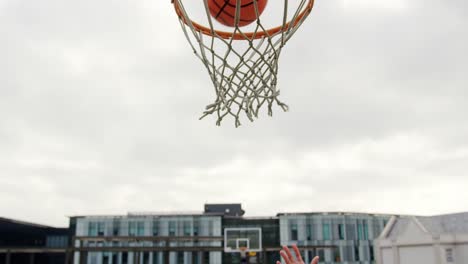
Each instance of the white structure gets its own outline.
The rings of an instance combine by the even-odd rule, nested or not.
[[[383,231],[379,238],[374,241],[377,264],[468,264],[468,213],[458,214],[445,215],[430,217],[393,217]]]

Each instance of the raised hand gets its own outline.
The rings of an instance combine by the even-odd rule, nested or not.
[[[282,256],[286,263],[287,264],[305,264],[303,260],[299,250],[297,246],[295,245],[292,246],[292,247],[295,253],[295,255],[296,257],[293,256],[289,248],[285,246],[283,246],[283,250],[280,251],[280,255]],[[319,257],[315,257],[311,262],[310,264],[318,264],[319,261]],[[275,263],[277,264],[281,264],[280,260]]]

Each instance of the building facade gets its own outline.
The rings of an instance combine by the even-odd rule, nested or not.
[[[412,264],[416,263],[433,264],[464,264],[468,263],[468,213],[462,213],[460,214],[454,214],[429,217],[392,217],[392,218],[380,236],[375,242],[377,264]]]
[[[38,224],[0,217],[0,264],[63,264],[65,261],[65,252],[69,245],[69,240],[70,234],[68,228],[56,228]]]
[[[102,247],[107,248],[123,248],[119,251],[101,252],[75,253],[74,263],[103,264],[161,264],[165,263],[184,264],[196,264],[200,263],[211,264],[221,263],[222,256],[221,247],[222,230],[221,223],[222,217],[219,215],[180,213],[178,214],[129,214],[125,216],[82,216],[72,218],[76,223],[75,247],[82,248]],[[208,251],[195,251],[195,248],[207,247]]]
[[[280,259],[279,251],[282,245],[297,244],[301,249],[304,259],[309,262],[316,255],[320,256],[322,264],[342,263],[347,264],[375,264],[373,241],[381,232],[391,216],[383,215],[348,213],[281,213],[274,217],[265,217],[255,218],[243,217],[244,212],[239,204],[229,204],[225,205],[205,205],[204,213],[154,214],[131,214],[124,216],[88,216],[74,217],[71,225],[76,229],[75,248],[99,248],[103,250],[84,254],[79,252],[75,253],[74,260],[76,264],[86,263],[93,264],[204,264],[241,263],[241,254],[225,250],[225,230],[240,229],[261,229],[260,250],[249,254],[248,263],[274,263]],[[116,247],[121,250],[112,252],[110,250]],[[238,238],[243,242],[248,239]]]
[[[311,246],[318,245],[334,246],[331,248],[320,248],[302,252],[305,262],[309,263],[314,256],[319,256],[321,260],[320,263],[329,264],[341,263],[350,264],[370,264],[375,263],[373,240],[378,237],[389,220],[391,216],[387,215],[363,214],[355,213],[283,213],[278,215],[280,226],[280,239],[282,245],[290,245],[294,244]]]
[[[48,247],[56,253],[60,263],[73,264],[237,264],[245,263],[252,264],[273,264],[280,259],[281,246],[297,244],[304,258],[308,263],[316,255],[320,256],[320,264],[369,264],[374,263],[373,239],[381,233],[390,216],[382,215],[351,213],[283,213],[269,217],[245,217],[240,204],[207,204],[202,212],[154,213],[131,213],[124,215],[90,216],[75,216],[70,218],[69,229],[57,235],[45,227],[33,227],[50,231],[39,239],[32,232],[22,237],[20,233],[8,237],[25,241],[40,241],[41,247]],[[19,254],[11,255],[13,248],[2,248],[7,254],[3,258],[1,245],[7,241],[0,235],[0,264],[23,264]],[[35,262],[31,260],[31,256],[23,263],[34,264],[42,264],[36,254]],[[26,231],[29,226],[23,226],[20,230]],[[37,250],[36,246],[26,250]],[[8,244],[13,245],[11,239]]]

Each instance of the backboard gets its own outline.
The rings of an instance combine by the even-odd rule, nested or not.
[[[262,252],[262,233],[261,228],[225,228],[224,233],[224,252],[236,252],[240,253],[242,247],[247,248],[248,252]]]

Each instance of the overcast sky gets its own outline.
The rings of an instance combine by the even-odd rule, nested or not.
[[[281,99],[290,105],[291,110],[285,114],[276,106],[273,118],[263,114],[253,123],[245,121],[239,129],[234,128],[232,120],[225,121],[222,127],[215,126],[215,117],[197,120],[205,105],[211,103],[214,96],[212,84],[202,64],[193,54],[183,35],[169,0],[79,0],[0,0],[0,216],[65,227],[70,215],[97,214],[124,214],[129,211],[162,211],[203,210],[203,203],[242,202],[249,216],[274,215],[278,212],[314,211],[348,211],[431,215],[468,210],[468,88],[468,2],[464,0],[318,0],[311,16],[282,52],[278,87],[282,90]]]

